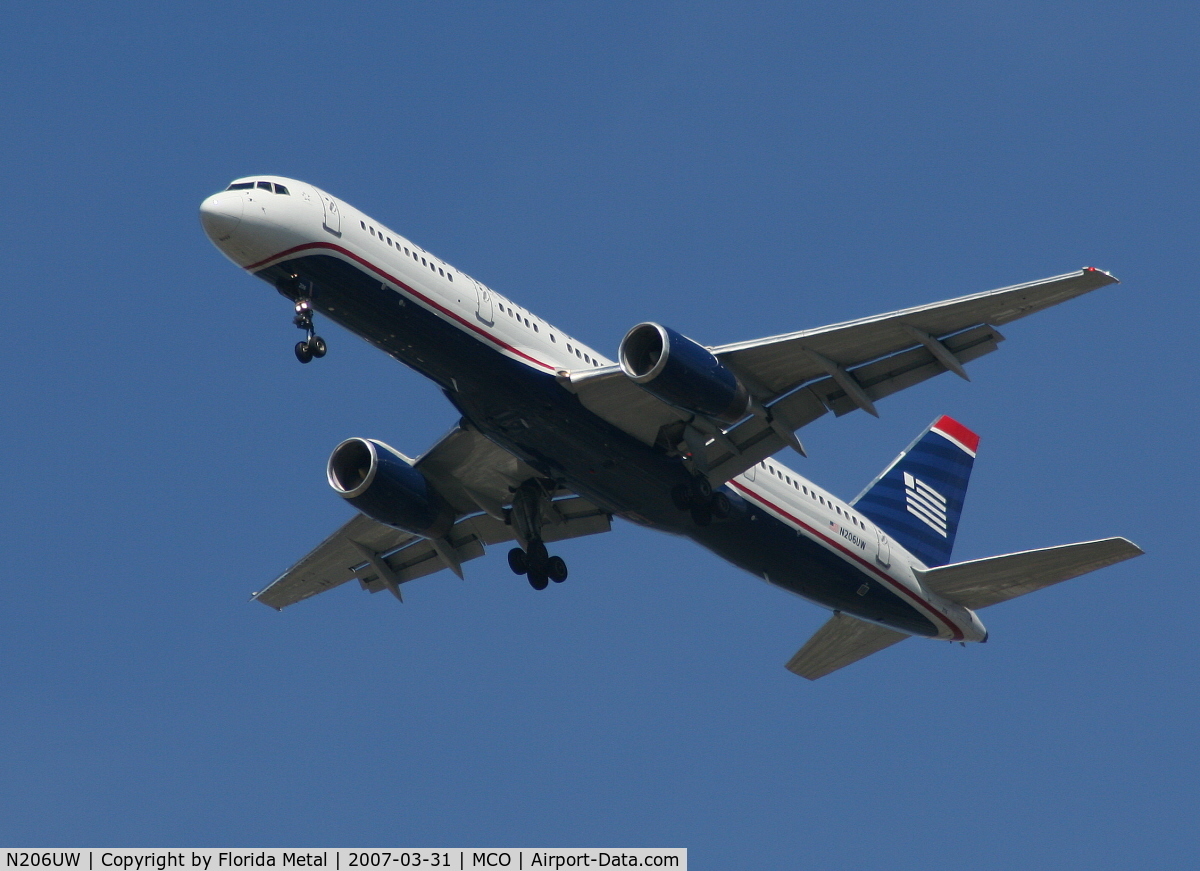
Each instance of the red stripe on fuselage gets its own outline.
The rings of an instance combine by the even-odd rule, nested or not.
[[[964,636],[962,630],[934,607],[904,585],[838,542],[796,517],[792,514],[736,480],[730,480],[730,485],[752,498],[763,506],[780,514],[815,537],[832,546],[841,553],[847,556],[878,577],[891,588],[920,606],[942,622],[951,632],[954,640],[962,640]]]
[[[558,367],[544,362],[508,344],[409,286],[395,277],[356,254],[340,246],[326,242],[312,242],[297,246],[244,267],[248,271],[254,271],[303,251],[322,248],[337,252],[350,258],[390,282],[402,288],[413,296],[499,347],[511,352],[540,367],[552,372],[557,371]]]

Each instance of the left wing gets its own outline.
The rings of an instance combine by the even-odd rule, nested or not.
[[[723,483],[788,445],[799,448],[793,432],[831,410],[840,416],[858,408],[877,415],[873,402],[948,370],[966,378],[964,364],[995,350],[1003,337],[996,327],[1118,281],[1108,273],[1089,267],[1073,273],[834,325],[708,349],[733,371],[756,399],[761,411],[729,428],[719,428],[650,396],[615,366],[586,372],[560,374],[559,379],[593,412],[646,443],[689,451],[714,486]],[[698,441],[695,432],[682,449],[690,425],[704,437]]]
[[[388,588],[401,601],[400,584],[448,568],[458,572],[461,564],[484,555],[485,546],[515,540],[515,530],[507,521],[506,506],[511,502],[512,488],[540,473],[474,430],[459,425],[440,440],[414,464],[461,516],[446,536],[436,542],[388,526],[358,514],[253,598],[277,610],[356,578],[364,589],[374,593]],[[559,489],[545,514],[542,537],[547,543],[610,530],[612,520],[606,512],[583,498]]]

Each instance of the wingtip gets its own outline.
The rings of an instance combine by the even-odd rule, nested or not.
[[[1083,272],[1102,276],[1109,280],[1104,283],[1106,284],[1115,283],[1120,283],[1120,280],[1111,273],[1093,266],[1083,267]]]

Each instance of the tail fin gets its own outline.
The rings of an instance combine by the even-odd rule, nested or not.
[[[952,418],[943,415],[936,420],[889,465],[851,504],[911,553],[928,566],[939,566],[949,562],[979,440],[976,434]]]

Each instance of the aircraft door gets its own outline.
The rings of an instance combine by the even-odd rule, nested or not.
[[[890,566],[890,542],[887,536],[881,531],[877,530],[878,538],[878,546],[876,558],[878,563],[884,567]]]
[[[336,236],[341,236],[341,215],[336,200],[322,191],[320,195],[324,211],[324,228]]]
[[[493,315],[493,301],[491,291],[480,283],[473,280],[476,288],[477,296],[477,318],[482,322],[490,326],[494,324]]]

